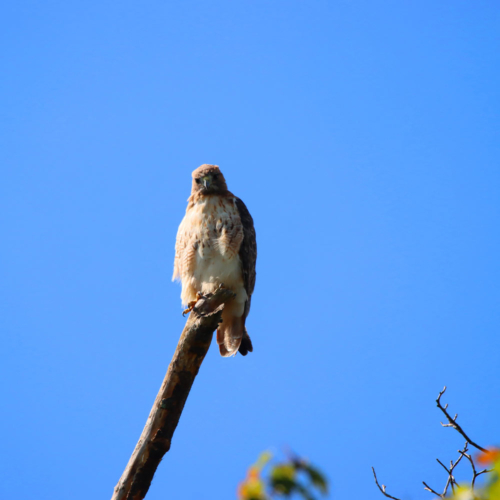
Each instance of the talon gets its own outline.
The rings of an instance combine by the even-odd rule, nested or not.
[[[183,316],[191,312],[196,304],[203,296],[201,293],[202,292],[197,292],[196,296],[196,300],[191,301],[186,305],[188,306],[182,313]]]
[[[195,300],[196,301],[192,301],[187,304],[188,306],[182,313],[183,317],[184,316],[192,311],[197,301]]]

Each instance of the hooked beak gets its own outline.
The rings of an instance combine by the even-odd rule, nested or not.
[[[202,178],[203,184],[205,188],[208,188],[210,186],[211,182],[211,178],[210,176],[206,176]]]

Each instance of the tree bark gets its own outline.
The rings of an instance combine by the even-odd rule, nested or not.
[[[198,300],[186,323],[169,367],[140,438],[130,459],[114,491],[112,500],[143,500],[149,488],[156,470],[165,453],[170,449],[171,441],[192,385],[212,341],[213,333],[219,324],[224,304],[235,296],[229,289],[219,288],[214,293],[204,296]]]

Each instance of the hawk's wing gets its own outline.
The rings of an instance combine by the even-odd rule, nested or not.
[[[192,270],[195,263],[195,258],[197,246],[195,241],[193,245],[192,230],[187,215],[190,208],[189,205],[186,213],[179,226],[176,238],[174,266],[173,281],[177,279],[183,282],[186,275]]]
[[[182,279],[182,255],[187,245],[184,225],[185,223],[185,216],[181,222],[178,229],[176,239],[175,247],[174,270],[173,274],[172,281]]]
[[[242,265],[244,285],[248,298],[245,304],[245,308],[243,316],[244,321],[250,311],[251,297],[254,289],[256,277],[256,265],[257,251],[256,236],[253,219],[243,201],[238,198],[235,198],[236,205],[239,212],[244,235],[239,251],[239,255]]]

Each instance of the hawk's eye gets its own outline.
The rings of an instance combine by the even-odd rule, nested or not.
[[[197,184],[201,184],[199,183],[201,182],[199,178],[197,178],[195,179]]]
[[[218,177],[218,174],[213,174],[213,178],[215,181]]]

